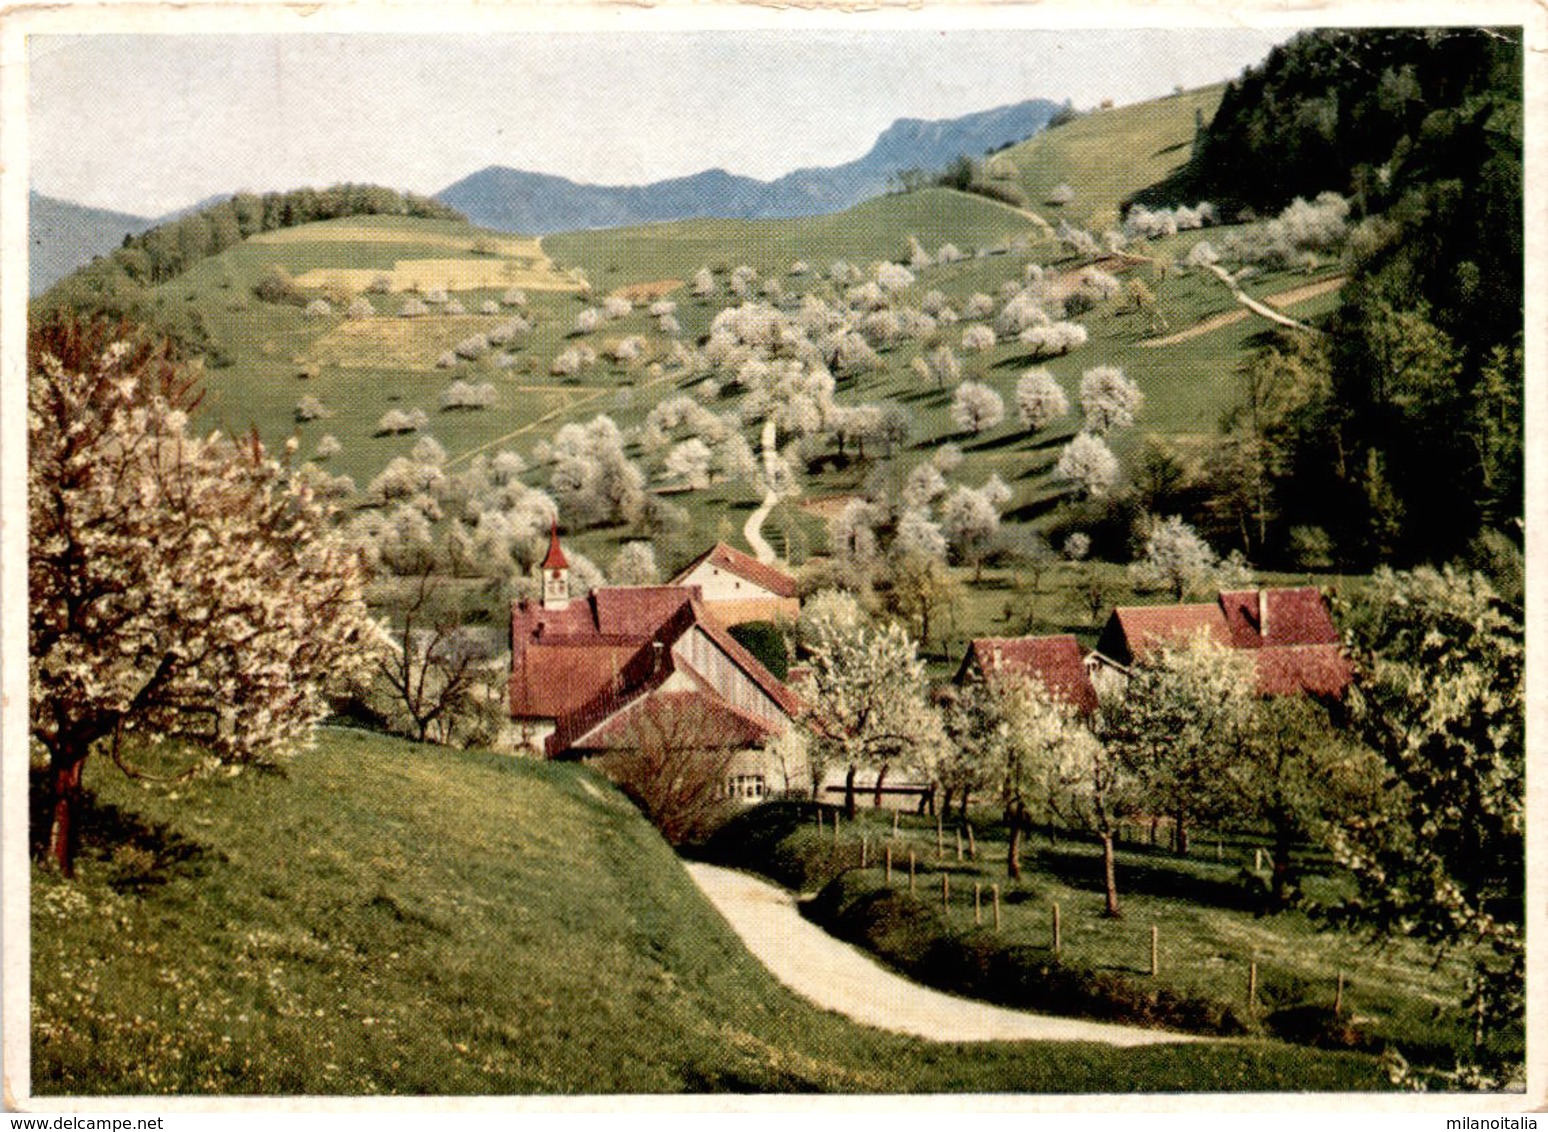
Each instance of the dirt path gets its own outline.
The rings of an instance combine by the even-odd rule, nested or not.
[[[1346,276],[1337,276],[1307,284],[1268,296],[1261,302],[1246,296],[1227,276],[1212,268],[1231,288],[1234,296],[1241,305],[1238,309],[1221,313],[1205,319],[1186,329],[1159,339],[1143,341],[1138,345],[1147,348],[1169,346],[1192,339],[1244,320],[1253,312],[1284,325],[1317,333],[1315,329],[1289,318],[1273,308],[1290,306],[1335,290],[1344,283]]]
[[[775,549],[761,535],[762,525],[778,501],[778,495],[771,487],[758,507],[750,514],[743,531],[744,538],[758,560],[769,565],[776,561]],[[772,485],[774,462],[776,455],[777,428],[771,415],[764,422],[761,433],[761,445],[766,475]]]
[[[1080,1041],[1125,1046],[1194,1041],[1192,1036],[1134,1027],[1033,1014],[952,996],[911,982],[890,971],[859,950],[832,937],[800,916],[790,895],[774,885],[738,872],[699,863],[686,863],[687,871],[753,953],[779,981],[815,1004],[876,1028],[943,1042],[1006,1041]]]

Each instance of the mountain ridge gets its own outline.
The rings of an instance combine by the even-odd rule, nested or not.
[[[461,211],[476,225],[534,235],[694,218],[769,219],[818,215],[842,210],[885,190],[890,179],[907,169],[939,169],[960,156],[972,156],[1028,138],[1043,129],[1063,106],[1048,99],[1031,99],[949,119],[898,118],[881,132],[864,156],[840,165],[804,167],[767,181],[736,174],[717,167],[645,184],[598,184],[573,181],[560,175],[493,165],[466,176],[436,193],[434,198]]]

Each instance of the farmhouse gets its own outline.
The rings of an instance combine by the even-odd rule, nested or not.
[[[713,548],[694,560],[672,580],[673,585],[698,587],[704,605],[721,624],[727,627],[752,621],[784,621],[797,619],[800,609],[794,578],[782,571],[722,542],[717,542]]]
[[[584,759],[631,747],[648,715],[693,719],[694,725],[680,741],[718,749],[736,749],[727,787],[748,801],[785,787],[762,762],[758,748],[766,738],[783,731],[799,708],[797,697],[740,644],[710,612],[697,585],[605,587],[573,600],[569,592],[569,566],[555,529],[541,568],[542,599],[517,601],[512,613],[509,706],[512,723],[509,745],[551,758]]]
[[[1258,691],[1265,695],[1305,693],[1321,696],[1341,696],[1352,676],[1340,646],[1340,638],[1321,592],[1313,587],[1223,591],[1213,603],[1115,608],[1104,628],[1094,652],[1087,657],[1087,669],[1098,691],[1120,688],[1128,668],[1164,645],[1179,645],[1200,634],[1230,648],[1250,651],[1256,666]]]
[[[1098,699],[1078,643],[1071,634],[1040,637],[1000,638],[980,638],[972,640],[955,676],[955,684],[961,685],[998,676],[1022,676],[1040,681],[1052,696],[1072,706],[1081,716],[1090,717],[1098,708]]]

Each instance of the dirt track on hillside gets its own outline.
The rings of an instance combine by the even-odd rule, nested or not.
[[[1168,346],[1184,342],[1246,319],[1252,312],[1245,308],[1239,308],[1209,317],[1186,329],[1159,339],[1143,341],[1138,345],[1147,348]],[[1278,308],[1290,306],[1336,289],[1344,283],[1346,276],[1337,276],[1310,283],[1265,297],[1262,302],[1267,305]]]
[[[1128,1046],[1194,1041],[1192,1036],[1135,1027],[1035,1014],[953,996],[916,984],[887,969],[862,951],[833,937],[800,916],[792,896],[777,886],[739,872],[699,863],[685,863],[686,870],[752,952],[780,982],[817,1005],[873,1027],[942,1042],[1019,1041],[1076,1041]]]

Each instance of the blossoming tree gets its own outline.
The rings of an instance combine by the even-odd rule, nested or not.
[[[191,435],[186,417],[197,402],[194,375],[127,327],[65,322],[35,329],[29,344],[30,699],[32,736],[48,753],[53,798],[49,856],[67,876],[72,872],[83,763],[99,748],[128,772],[139,744],[179,740],[201,753],[182,775],[275,758],[300,746],[327,709],[326,687],[367,664],[380,637],[364,606],[359,558],[332,534],[326,507],[254,438]]]

